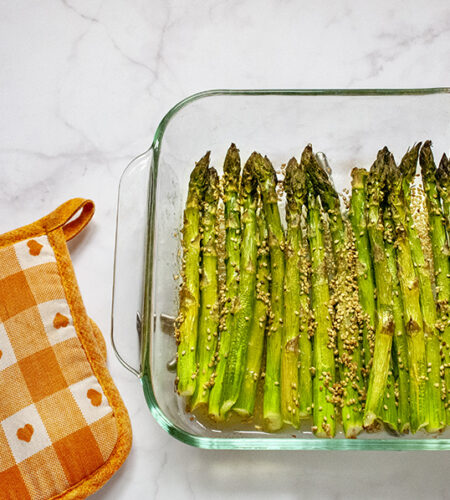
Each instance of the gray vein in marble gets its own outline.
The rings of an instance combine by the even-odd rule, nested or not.
[[[129,162],[133,158],[128,155],[124,155],[105,153],[98,149],[84,150],[85,151],[59,152],[54,154],[50,154],[40,151],[28,150],[20,148],[0,148],[0,155],[4,155],[17,154],[34,157],[34,158],[49,161],[58,161],[62,160],[79,161],[91,160],[95,162],[105,160],[109,163],[116,161],[125,162]],[[127,163],[123,163],[124,169]],[[107,163],[104,164],[108,167]]]
[[[85,37],[91,29],[92,25],[96,24],[100,24],[99,20],[97,16],[89,16],[84,14],[78,10],[72,5],[70,4],[68,0],[61,0],[62,4],[75,15],[84,20],[89,22],[87,28],[75,39],[73,43],[71,52],[69,56],[69,60],[74,58],[77,51],[77,48],[79,44]],[[97,10],[96,14],[99,14],[102,5],[101,3]]]
[[[386,40],[390,42],[387,47],[383,45],[382,47],[369,51],[359,58],[359,62],[366,60],[369,62],[369,71],[363,76],[351,78],[349,82],[350,87],[363,80],[370,78],[374,78],[381,74],[387,63],[393,63],[397,61],[399,57],[404,56],[405,51],[416,50],[418,45],[425,46],[429,46],[429,50],[432,50],[431,46],[435,41],[444,36],[448,37],[450,30],[450,13],[446,13],[443,20],[441,19],[438,25],[426,26],[421,31],[419,25],[418,29],[402,31],[403,30],[383,31],[376,36],[380,40]]]
[[[105,153],[96,147],[92,140],[88,137],[84,131],[69,122],[67,118],[63,116],[61,109],[61,102],[59,99],[58,104],[58,108],[55,115],[63,124],[66,128],[74,132],[86,143],[91,147],[87,149],[87,153],[89,157],[95,157],[100,158],[105,157]],[[85,154],[84,152],[80,152],[77,154]]]
[[[97,23],[99,22],[99,20],[97,16],[90,16],[83,13],[78,10],[71,4],[70,4],[68,0],[61,0],[62,2],[67,8],[71,10],[77,15],[85,20]],[[101,2],[99,7],[97,11],[97,15],[100,10],[103,4],[103,2]]]
[[[63,4],[75,14],[84,20],[90,22],[89,27],[75,40],[74,47],[75,47],[80,43],[87,34],[91,28],[91,24],[97,24],[102,27],[102,28],[115,48],[127,61],[136,66],[143,68],[155,76],[156,72],[153,68],[146,64],[133,58],[123,50],[111,34],[105,25],[101,22],[99,17],[95,16],[89,16],[84,14],[78,10],[66,0],[61,0]],[[97,13],[99,14],[102,8],[103,4],[102,2],[98,9]]]

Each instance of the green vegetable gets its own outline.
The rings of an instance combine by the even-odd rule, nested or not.
[[[427,263],[424,254],[419,236],[415,227],[411,212],[411,201],[410,190],[416,170],[417,161],[421,144],[419,143],[405,154],[399,167],[403,176],[403,189],[407,218],[407,228],[412,257],[418,279],[425,340],[427,368],[427,395],[426,403],[428,414],[427,432],[435,432],[445,427],[446,417],[444,403],[441,397],[441,383],[440,370],[441,362],[439,337],[437,327],[437,313],[433,290],[433,284]]]
[[[311,258],[311,307],[314,314],[315,324],[313,359],[313,370],[315,374],[313,381],[313,397],[314,409],[313,413],[314,433],[319,437],[333,437],[335,433],[335,424],[336,416],[335,411],[333,386],[335,382],[335,362],[334,358],[335,342],[332,320],[330,314],[330,295],[325,250],[322,215],[318,198],[313,188],[310,172],[319,167],[312,151],[312,147],[308,145],[305,149],[302,156],[302,163],[306,166],[308,174],[307,184],[308,190],[308,213],[307,217],[308,235]]]
[[[304,235],[303,228],[299,226],[299,268],[300,274],[299,309],[299,385],[298,393],[299,413],[300,418],[305,418],[312,415],[313,395],[312,372],[311,374],[312,362],[312,345],[310,337],[312,333],[310,317],[310,264],[307,235]],[[306,209],[307,201],[307,182],[302,189],[295,190],[294,195],[298,207],[303,211]],[[306,166],[302,160],[299,166],[300,174],[305,177]]]
[[[203,235],[201,248],[202,252],[202,270],[200,284],[200,311],[198,331],[197,350],[198,373],[195,391],[191,399],[190,404],[192,410],[202,404],[208,403],[210,388],[213,383],[213,373],[218,333],[219,315],[218,288],[218,261],[216,245],[216,219],[219,196],[219,178],[216,170],[211,167],[208,172],[204,197],[204,205],[201,226],[203,230]]]
[[[444,385],[444,398],[448,423],[450,419],[450,334],[449,313],[450,291],[450,276],[449,255],[446,231],[436,183],[436,167],[431,149],[431,141],[426,141],[421,149],[419,158],[422,174],[423,185],[426,196],[426,203],[428,215],[429,227],[434,266],[439,324],[439,328],[442,333],[442,348],[444,361],[443,365]]]
[[[298,393],[299,409],[299,414],[300,418],[305,418],[312,415],[313,392],[312,375],[311,371],[313,358],[311,337],[313,333],[310,317],[310,300],[309,291],[310,287],[309,282],[309,272],[308,241],[302,237],[300,252],[300,286],[300,322],[299,345],[300,352],[299,355],[299,389]]]
[[[371,168],[367,183],[367,226],[371,246],[377,295],[377,321],[375,335],[375,344],[364,414],[364,427],[370,427],[380,415],[385,393],[391,357],[392,339],[395,329],[393,314],[393,298],[392,279],[388,264],[384,242],[384,229],[382,213],[382,205],[384,196],[385,178],[385,167],[386,157],[389,153],[386,148],[378,152],[377,159]]]
[[[357,271],[357,276],[359,295],[359,299],[362,309],[366,316],[363,326],[363,348],[365,371],[368,381],[368,376],[371,365],[374,346],[374,336],[376,321],[375,284],[372,262],[371,250],[367,228],[366,217],[366,184],[368,173],[365,169],[358,169],[356,168],[352,170],[352,191],[350,201],[350,211],[349,215],[352,225],[357,253],[358,258]]]
[[[253,415],[255,405],[257,390],[257,386],[260,376],[264,345],[266,325],[270,306],[269,279],[269,271],[270,261],[268,243],[268,235],[267,226],[263,212],[260,209],[257,213],[257,236],[258,248],[256,294],[255,308],[250,329],[248,342],[246,367],[239,397],[233,408],[234,411],[242,416],[247,417]]]
[[[287,165],[284,185],[287,197],[286,212],[287,227],[285,252],[286,264],[284,294],[285,309],[284,322],[285,326],[282,344],[281,369],[281,412],[284,423],[290,424],[296,428],[300,426],[299,403],[299,353],[301,280],[300,271],[301,204],[297,204],[296,193],[300,198],[305,192],[305,173],[300,169],[296,159],[292,158]]]
[[[356,272],[356,262],[352,259],[353,234],[350,226],[345,224],[341,212],[339,197],[327,175],[314,160],[309,163],[308,173],[312,180],[313,184],[321,199],[323,208],[327,212],[331,237],[331,241],[336,270],[336,281],[335,329],[337,333],[339,356],[340,382],[343,391],[342,410],[343,427],[346,437],[355,437],[362,431],[362,415],[361,396],[364,385],[361,369],[361,354],[359,342],[359,326],[357,318],[359,306],[359,299],[357,294],[353,296],[357,285]]]
[[[397,251],[398,274],[403,298],[404,320],[407,336],[409,355],[410,401],[410,415],[411,429],[413,433],[429,424],[426,406],[426,356],[423,323],[420,300],[419,282],[415,272],[407,230],[407,216],[405,208],[405,200],[402,185],[402,176],[394,161],[393,156],[389,155],[387,170],[387,180],[389,192],[389,201],[395,226],[395,240]]]
[[[281,343],[284,336],[284,326],[283,322],[284,312],[284,295],[283,291],[285,270],[284,247],[284,233],[281,223],[278,205],[278,196],[276,191],[277,181],[276,173],[268,158],[257,155],[255,159],[255,172],[258,179],[262,196],[264,212],[268,228],[269,238],[271,276],[271,305],[272,321],[267,334],[266,353],[266,363],[264,387],[263,415],[267,429],[273,431],[280,429],[282,425],[281,406],[281,390],[280,386],[281,370]]]
[[[223,389],[223,400],[220,412],[225,415],[233,406],[238,398],[246,365],[248,339],[255,306],[257,258],[256,223],[257,193],[257,185],[254,173],[254,164],[256,156],[254,152],[247,161],[243,170],[240,190],[242,211],[241,221],[242,233],[240,259],[240,270],[239,293],[235,315],[230,349],[228,357]]]
[[[312,430],[317,437],[335,437],[337,420],[341,414],[345,437],[354,438],[365,428],[371,431],[378,429],[377,420],[393,433],[415,432],[423,428],[432,433],[443,431],[450,420],[450,163],[445,153],[436,169],[429,140],[408,150],[398,167],[387,147],[379,151],[370,171],[353,169],[350,204],[342,204],[326,165],[322,167],[310,144],[303,150],[300,165],[294,157],[288,162],[283,185],[286,196],[286,229],[283,228],[279,207],[282,192],[272,162],[255,152],[247,160],[241,175],[239,150],[232,143],[225,158],[223,180],[209,164],[209,152],[197,163],[190,176],[182,230],[183,256],[179,314],[174,326],[177,345],[176,391],[186,398],[190,411],[206,405],[209,416],[218,421],[226,419],[231,409],[236,415],[253,420],[258,431],[260,403],[265,429],[272,432],[287,424],[298,429],[302,418],[312,416]],[[427,212],[416,204],[415,174],[419,158]],[[259,389],[263,388],[262,401],[258,401]]]
[[[220,337],[214,379],[214,385],[211,390],[209,398],[209,415],[217,420],[221,420],[220,410],[222,399],[222,392],[228,355],[230,347],[239,287],[240,245],[240,206],[239,199],[240,171],[241,167],[239,151],[233,143],[228,150],[224,163],[223,194],[225,209],[225,218],[226,236],[225,240],[226,262],[226,275],[225,304],[223,313],[224,319],[220,329]]]
[[[407,432],[410,428],[409,387],[410,383],[409,378],[409,357],[405,326],[404,324],[402,291],[400,285],[398,277],[397,260],[397,255],[395,247],[395,229],[394,222],[392,218],[392,211],[390,206],[385,206],[383,220],[384,223],[385,249],[387,261],[392,280],[394,333],[393,340],[393,354],[391,358],[390,369],[382,414],[382,419],[392,430],[396,430],[401,433]],[[392,399],[392,391],[397,384],[397,397],[393,399],[398,401],[398,411],[391,407]],[[395,377],[393,373],[395,370]],[[387,405],[388,410],[385,409]]]
[[[438,168],[436,171],[436,183],[440,197],[442,201],[443,213],[445,218],[445,222],[447,231],[447,239],[450,235],[450,168],[450,163],[448,158],[445,152],[442,157]]]
[[[196,366],[196,353],[198,330],[198,318],[200,294],[199,283],[200,233],[200,216],[206,180],[208,175],[209,157],[209,151],[196,165],[191,174],[186,205],[184,213],[183,236],[183,283],[180,293],[180,313],[176,324],[177,356],[177,377],[176,381],[178,393],[182,396],[190,396],[195,392],[197,371]]]

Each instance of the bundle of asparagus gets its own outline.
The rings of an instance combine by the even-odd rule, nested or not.
[[[450,420],[450,276],[449,261],[450,221],[450,167],[446,154],[436,169],[430,141],[411,147],[397,166],[393,156],[386,147],[380,150],[370,170],[353,169],[351,198],[342,203],[330,177],[309,145],[304,149],[299,163],[294,157],[288,162],[282,183],[269,159],[255,152],[249,157],[241,173],[239,150],[232,143],[225,158],[222,180],[209,164],[209,152],[196,165],[191,175],[184,217],[182,282],[176,332],[178,346],[176,387],[179,394],[188,398],[189,409],[203,408],[217,422],[234,414],[256,423],[261,419],[267,431],[276,431],[286,424],[298,429],[305,419],[312,419],[311,427],[317,437],[334,437],[340,422],[347,438],[355,438],[364,428],[372,432],[383,425],[392,433],[442,431]],[[415,187],[415,171],[420,159],[423,189]],[[280,214],[283,192],[286,196],[286,227]],[[225,241],[222,251],[218,241]]]

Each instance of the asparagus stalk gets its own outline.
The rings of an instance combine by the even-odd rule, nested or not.
[[[258,211],[257,216],[257,242],[258,248],[256,294],[255,308],[249,334],[246,368],[239,396],[233,410],[240,415],[246,417],[253,415],[254,411],[258,381],[260,377],[261,365],[263,353],[266,326],[270,305],[269,280],[269,271],[270,261],[268,245],[268,237],[267,226],[263,211]]]
[[[308,172],[316,190],[320,195],[323,207],[328,215],[332,247],[336,268],[336,298],[335,327],[337,332],[339,355],[341,385],[343,390],[342,413],[344,432],[347,437],[356,437],[362,429],[362,417],[361,396],[364,385],[361,370],[361,355],[359,343],[359,326],[357,318],[359,306],[358,296],[353,296],[357,286],[355,257],[353,249],[353,236],[350,226],[346,227],[341,212],[339,197],[327,175],[320,167],[317,162],[310,161]]]
[[[382,407],[380,413],[380,418],[385,425],[388,429],[390,431],[396,434],[399,430],[398,421],[398,413],[396,397],[395,398],[396,389],[395,378],[393,372],[393,363],[391,357],[390,367],[387,378],[386,387],[385,394],[384,392]]]
[[[439,318],[440,322],[439,326],[442,332],[442,346],[444,361],[443,366],[445,409],[446,407],[447,422],[450,422],[450,334],[449,311],[450,289],[450,270],[448,254],[449,254],[448,247],[442,213],[437,190],[436,179],[436,168],[431,148],[431,141],[426,141],[421,149],[419,158],[422,174],[423,185],[426,196],[426,203],[428,214],[429,228],[434,266]]]
[[[411,429],[413,433],[429,424],[426,405],[426,376],[427,378],[425,344],[422,314],[420,303],[419,283],[415,272],[407,230],[407,216],[405,208],[405,201],[402,186],[402,176],[394,161],[392,154],[388,156],[387,181],[389,192],[389,200],[395,227],[395,239],[397,250],[397,259],[399,275],[399,280],[402,292],[403,302],[404,321],[406,329],[409,355],[410,403],[410,415]]]
[[[191,173],[186,204],[184,213],[183,236],[183,283],[180,293],[180,313],[177,319],[176,331],[177,349],[177,374],[176,383],[178,393],[182,396],[190,396],[195,392],[197,374],[196,365],[196,353],[198,330],[198,318],[200,294],[199,285],[200,232],[200,215],[209,163],[209,151],[197,164]]]
[[[299,393],[298,397],[299,403],[299,415],[301,419],[306,418],[312,415],[313,401],[313,388],[311,368],[313,365],[312,343],[311,338],[313,334],[313,327],[310,316],[309,273],[309,267],[307,241],[302,241],[300,253],[302,261],[301,266],[300,318],[300,323],[299,346],[300,351],[299,356]]]
[[[437,313],[433,290],[433,285],[418,233],[411,214],[411,208],[410,187],[415,175],[420,146],[420,142],[406,153],[401,161],[400,168],[403,178],[402,188],[405,200],[405,205],[407,217],[407,231],[410,244],[412,257],[418,279],[425,340],[427,368],[427,397],[426,402],[428,413],[427,432],[435,432],[443,428],[446,422],[445,407],[441,397],[441,387],[440,368],[441,364],[439,335],[437,329]]]
[[[404,322],[402,293],[398,277],[396,249],[394,243],[395,230],[391,208],[387,205],[384,210],[384,215],[383,219],[385,232],[384,233],[385,238],[384,242],[388,267],[391,275],[393,295],[392,299],[393,303],[394,336],[393,339],[393,353],[390,374],[395,366],[397,383],[396,398],[398,405],[398,409],[395,419],[393,418],[394,410],[390,405],[392,402],[392,390],[394,387],[394,375],[388,374],[387,390],[385,396],[385,400],[383,406],[382,417],[385,424],[389,425],[392,429],[397,430],[401,433],[406,433],[410,428],[409,387],[410,383],[409,378],[409,360],[408,347]]]
[[[296,193],[304,197],[305,187],[305,177],[304,172],[300,170],[296,159],[292,158],[287,165],[284,185],[287,197],[286,212],[287,227],[285,253],[286,262],[284,296],[285,308],[284,325],[285,323],[284,336],[282,343],[281,370],[281,410],[283,422],[298,428],[300,424],[299,409],[299,351],[301,282],[300,281],[300,229],[301,205],[297,205]]]
[[[257,248],[256,231],[257,183],[254,174],[254,164],[256,156],[254,152],[247,161],[243,169],[240,192],[241,196],[242,214],[241,218],[242,234],[240,264],[239,296],[233,329],[224,382],[221,413],[225,415],[233,406],[238,398],[246,365],[248,338],[254,312],[256,289]]]
[[[370,171],[367,184],[367,227],[373,255],[374,274],[377,293],[377,321],[375,335],[375,344],[364,414],[364,427],[370,427],[379,416],[383,402],[390,365],[392,342],[395,327],[393,318],[392,285],[392,278],[389,270],[384,243],[384,229],[381,208],[385,178],[384,164],[386,155],[389,151],[385,148],[379,151],[377,158]]]
[[[361,307],[366,317],[363,323],[363,346],[365,373],[368,381],[368,376],[371,364],[374,346],[374,337],[376,318],[375,287],[374,277],[370,249],[370,245],[366,221],[366,183],[368,172],[364,169],[359,169],[355,168],[352,172],[352,192],[350,200],[350,211],[349,215],[355,237],[355,244],[358,258],[357,273],[359,296]]]
[[[442,157],[438,168],[436,172],[436,178],[438,191],[441,199],[442,200],[443,210],[447,232],[447,237],[449,240],[450,234],[450,165],[449,160],[445,152]]]
[[[283,294],[285,267],[284,250],[284,235],[278,207],[278,196],[276,191],[277,179],[275,170],[267,157],[263,158],[259,154],[255,158],[255,171],[258,178],[262,196],[264,212],[268,228],[269,238],[271,281],[271,302],[272,324],[267,334],[266,363],[264,389],[263,416],[269,432],[277,430],[282,427],[280,378],[281,374],[281,342],[284,335],[284,326],[283,322],[284,310],[284,298]]]
[[[308,248],[308,240],[307,235],[304,235],[303,229],[300,225],[299,230],[299,264],[300,268],[299,317],[299,387],[298,391],[299,413],[300,418],[305,418],[312,415],[313,401],[313,389],[311,368],[312,366],[312,345],[310,337],[313,333],[312,325],[310,319],[310,264]],[[302,212],[306,207],[307,203],[307,183],[305,183],[303,191],[299,189],[294,192],[298,208],[299,206]],[[300,173],[305,177],[306,173],[306,166],[302,160],[299,166]]]
[[[192,411],[199,406],[208,403],[210,388],[214,383],[213,373],[218,333],[219,315],[218,288],[217,270],[218,262],[216,244],[216,220],[219,195],[219,179],[216,169],[211,167],[208,172],[204,197],[204,204],[201,225],[203,229],[202,246],[202,270],[200,284],[200,310],[198,331],[197,352],[198,371],[196,387],[190,402]]]
[[[370,371],[374,346],[374,335],[376,324],[375,284],[366,219],[366,183],[368,174],[366,170],[355,168],[352,172],[352,193],[350,203],[350,217],[354,233],[358,257],[358,284],[360,304],[365,314],[365,320],[363,324],[363,339],[366,382]],[[407,366],[403,363],[399,369],[398,392],[398,410],[396,405],[395,390],[395,381],[391,357],[387,379],[386,387],[380,412],[380,418],[391,430],[405,432],[409,429],[409,382]],[[403,353],[403,357],[407,362],[407,350],[405,333],[403,323],[402,305],[397,275],[397,269],[395,251],[392,242],[385,241],[386,256],[393,281],[393,315],[395,330],[393,339],[395,351]],[[393,222],[384,218],[385,227]]]
[[[308,213],[307,217],[308,235],[311,258],[311,307],[314,312],[315,326],[313,358],[314,363],[313,396],[314,409],[313,414],[313,430],[318,437],[333,437],[335,433],[335,409],[333,399],[333,386],[335,382],[335,362],[334,358],[335,342],[332,321],[329,309],[330,303],[330,295],[325,252],[322,215],[318,198],[313,188],[309,174],[307,179],[308,195]],[[318,167],[310,145],[308,145],[302,155],[302,162],[307,168],[308,172]]]
[[[239,151],[233,143],[228,150],[224,163],[223,194],[225,209],[225,221],[226,233],[225,242],[226,278],[225,301],[222,324],[220,326],[220,338],[214,377],[214,385],[210,391],[209,402],[209,415],[217,420],[221,419],[220,411],[225,373],[230,346],[239,287],[240,245],[240,211],[239,196],[240,174],[241,169]]]

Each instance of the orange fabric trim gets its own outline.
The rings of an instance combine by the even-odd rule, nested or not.
[[[80,198],[75,198],[66,202],[46,216],[30,224],[6,233],[0,236],[0,247],[10,245],[26,239],[43,235],[48,233],[60,227],[63,227],[64,234],[67,241],[71,239],[79,233],[89,222],[93,216],[95,211],[95,206],[92,201]],[[75,219],[71,220],[76,213],[81,210],[81,214]]]
[[[106,361],[107,357],[107,353],[106,344],[102,333],[97,324],[90,318],[91,327],[100,352],[105,361]]]

